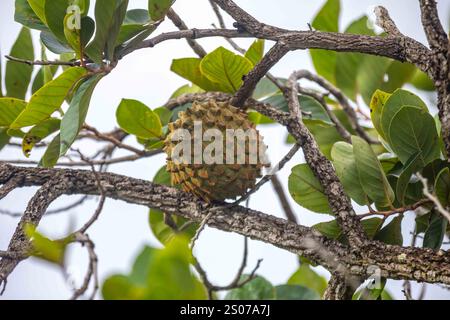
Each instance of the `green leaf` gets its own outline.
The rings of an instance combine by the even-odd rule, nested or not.
[[[163,250],[159,250],[155,253],[154,258],[151,262],[148,274],[146,298],[151,300],[158,299],[187,299],[191,300],[200,299],[205,299],[206,296],[204,288],[200,281],[192,274],[190,267],[192,260],[191,252],[188,245],[189,241],[187,238],[180,236],[173,239]]]
[[[312,23],[312,27],[317,30],[332,32],[338,32],[339,30],[340,0],[328,0],[315,17]],[[318,49],[311,49],[310,52],[313,63],[317,73],[321,75],[331,82],[335,84],[335,78],[336,62],[337,56],[336,52]]]
[[[295,201],[303,207],[314,212],[331,214],[332,212],[322,186],[313,173],[307,164],[301,164],[294,167],[288,181],[289,192]]]
[[[0,127],[9,127],[19,115],[25,108],[27,104],[25,101],[13,98],[8,98],[0,98]]]
[[[391,94],[385,92],[380,90],[376,90],[373,95],[371,99],[370,105],[370,109],[372,122],[379,135],[384,139],[386,139],[385,135],[382,129],[381,122],[381,116],[384,106],[391,95]]]
[[[50,0],[45,2],[44,6],[44,10],[45,20],[47,25],[51,31],[60,41],[65,42],[64,30],[66,26],[64,22],[65,17],[67,13],[69,2],[68,0]]]
[[[98,64],[102,64],[105,52],[105,58],[112,61],[114,52],[116,41],[120,31],[120,27],[125,17],[126,11],[128,4],[128,0],[97,0],[95,7],[96,35],[94,39],[86,49],[86,52],[91,59]]]
[[[356,100],[357,94],[359,89],[358,87],[357,80],[358,70],[364,59],[364,55],[359,53],[337,53],[336,64],[336,84],[344,93],[347,96],[353,100]],[[367,16],[362,16],[350,24],[345,31],[345,33],[364,35],[374,35],[374,31],[368,28],[368,20]]]
[[[342,235],[343,237],[342,231],[339,225],[336,220],[332,220],[327,222],[319,223],[313,226],[314,229],[318,231],[325,236],[337,240],[342,240]],[[383,220],[377,217],[373,218],[366,219],[361,221],[362,227],[369,239],[373,239],[375,235],[383,224]]]
[[[360,205],[364,205],[368,203],[368,198],[361,185],[358,170],[356,164],[355,157],[353,153],[353,146],[345,142],[338,142],[332,147],[331,155],[336,172],[340,180],[344,187],[344,189],[349,196]]]
[[[85,48],[94,33],[95,27],[95,22],[91,18],[87,17],[83,17],[81,20],[81,30],[75,29],[70,29],[68,26],[70,25],[69,21],[72,19],[74,14],[67,14],[64,20],[64,34],[67,41],[76,53],[76,58],[80,58],[84,53]]]
[[[446,167],[440,171],[436,179],[434,187],[435,193],[439,201],[442,205],[444,208],[450,205],[450,171],[448,167]]]
[[[402,87],[405,84],[411,80],[417,68],[413,64],[394,60],[392,60],[386,74],[387,76],[387,81],[385,81],[381,87],[382,90],[390,92]]]
[[[70,54],[74,53],[74,50],[68,45],[64,42],[59,41],[51,32],[45,31],[40,32],[40,37],[41,41],[45,46],[47,48],[52,52],[56,54]]]
[[[298,285],[280,285],[275,287],[276,294],[276,300],[320,300],[320,296],[317,292],[310,289],[306,287]]]
[[[429,78],[427,74],[422,71],[418,69],[417,68],[411,80],[411,84],[415,87],[420,90],[429,91],[434,91],[435,87],[433,81]]]
[[[243,77],[251,71],[253,67],[251,62],[246,58],[236,54],[222,47],[220,47],[215,50],[204,57],[200,64],[200,70],[210,81],[219,83],[221,91],[230,93],[234,93],[239,89],[243,82]]]
[[[397,181],[396,188],[396,198],[401,205],[405,206],[405,197],[410,180],[412,175],[416,172],[422,169],[420,158],[420,153],[414,153],[408,160],[405,164],[401,173]]]
[[[365,55],[359,69],[358,68],[357,82],[359,89],[359,91],[366,105],[369,105],[372,97],[374,93],[377,89],[381,88],[383,84],[385,79],[385,75],[389,68],[391,64],[391,60],[384,57],[377,56]]]
[[[159,117],[152,110],[142,103],[136,100],[123,99],[116,112],[117,121],[120,127],[125,131],[130,134],[136,135],[137,137],[145,139],[158,138],[162,138],[162,125]]]
[[[42,167],[46,168],[50,168],[54,167],[59,159],[60,151],[60,134],[58,134],[49,144],[44,154],[39,163],[39,166]]]
[[[45,25],[47,23],[46,20],[44,9],[45,4],[46,0],[28,0],[28,3],[34,12]],[[50,0],[53,1],[55,0]]]
[[[275,298],[275,289],[269,281],[264,278],[260,276],[256,276],[256,277],[246,284],[240,288],[233,289],[228,292],[224,299],[227,300],[267,300]],[[248,279],[249,275],[243,275],[240,281],[244,281]]]
[[[439,213],[435,212],[432,212],[430,221],[424,235],[423,246],[425,248],[430,248],[436,250],[440,249],[446,232],[448,221],[446,218]]]
[[[419,164],[423,167],[432,161],[440,157],[440,151],[437,131],[433,117],[426,111],[420,108],[409,106],[404,106],[393,116],[389,129],[388,137],[392,149],[402,163],[406,163],[411,156],[418,152],[420,156]]]
[[[54,118],[50,118],[38,124],[28,131],[28,132],[23,139],[22,144],[22,149],[25,156],[29,157],[32,150],[35,145],[36,144],[60,129],[61,120]]]
[[[167,225],[164,220],[164,213],[158,210],[151,209],[149,215],[149,221],[151,229],[156,238],[164,245],[168,243],[175,237],[180,234],[175,232],[172,228]],[[157,173],[153,179],[154,183],[168,186],[172,186],[170,174],[167,171],[164,165]],[[183,230],[183,234],[190,238],[194,236],[199,224],[192,223],[187,229]],[[180,228],[187,223],[187,220],[178,216],[172,216],[173,222]]]
[[[8,130],[5,128],[0,128],[0,152],[9,142],[11,137],[9,136],[7,132]]]
[[[26,108],[11,125],[11,128],[17,129],[37,124],[42,121],[49,118],[53,113],[59,109],[69,93],[73,89],[80,79],[82,79],[86,74],[86,69],[79,67],[75,67],[68,69],[58,77],[48,83],[34,94],[31,98]]]
[[[279,88],[270,80],[268,78],[264,77],[258,83],[253,93],[253,98],[258,100],[261,99],[268,98],[268,97],[280,92]]]
[[[174,0],[148,0],[148,11],[151,18],[154,22],[156,22],[164,18],[172,5],[174,2]]]
[[[428,112],[427,106],[419,97],[412,93],[408,91],[402,89],[398,89],[386,100],[384,104],[381,108],[380,117],[381,130],[382,134],[379,134],[390,144],[391,142],[389,138],[389,129],[392,120],[395,115],[405,105],[418,107]]]
[[[6,63],[5,78],[5,83],[7,96],[20,99],[25,99],[25,98],[32,75],[33,67],[26,64],[13,61],[9,61]],[[27,28],[23,27],[11,49],[10,56],[28,60],[34,60],[34,50],[30,30]]]
[[[300,267],[297,270],[288,280],[287,283],[289,285],[300,285],[313,290],[319,294],[321,297],[325,291],[327,287],[327,282],[325,278],[314,271],[309,264],[305,263],[301,263]]]
[[[127,11],[123,24],[120,29],[118,37],[116,41],[116,46],[122,44],[136,36],[148,28],[148,24],[150,23],[150,18],[147,10],[141,9],[135,9]]]
[[[386,207],[387,206],[391,207],[395,197],[394,193],[387,179],[380,162],[369,144],[361,138],[356,136],[352,136],[353,150],[357,169],[359,174],[360,182],[364,191],[376,204],[378,206]]]
[[[171,71],[188,80],[199,87],[207,91],[216,91],[220,90],[220,84],[216,82],[211,81],[204,75],[202,73],[200,69],[201,59],[197,58],[183,58],[181,59],[174,59],[171,66]]]
[[[66,249],[69,238],[62,241],[55,241],[51,240],[40,233],[36,231],[36,227],[31,224],[26,224],[24,227],[24,231],[26,235],[31,241],[32,248],[31,251],[31,255],[45,260],[58,265],[63,266],[65,258]]]
[[[15,9],[14,20],[28,28],[40,30],[46,30],[47,26],[41,21],[30,6],[27,0],[15,0]]]
[[[261,60],[263,58],[264,52],[265,41],[262,39],[256,39],[252,44],[247,51],[246,50],[245,57],[254,65],[252,66],[256,66]]]
[[[201,283],[192,273],[190,269],[190,264],[192,261],[191,253],[188,247],[188,240],[183,237],[176,237],[163,249],[156,249],[146,246],[135,262],[132,271],[130,275],[115,275],[108,278],[103,285],[102,290],[103,297],[106,299],[121,299],[176,300],[180,299],[197,300],[206,298],[205,291]]]
[[[187,84],[183,86],[182,86],[175,91],[171,96],[170,99],[173,99],[185,94],[192,93],[198,93],[203,92],[205,91],[198,86],[194,84],[191,85]]]
[[[62,120],[61,125],[60,150],[60,156],[64,155],[74,142],[85,121],[94,89],[103,76],[104,75],[98,74],[86,80],[79,86],[72,99],[69,107]]]
[[[392,221],[381,229],[375,236],[374,240],[378,240],[388,244],[401,246],[403,243],[403,238],[401,230],[401,224],[403,217],[403,215],[399,215],[392,219]]]
[[[308,121],[313,120],[317,120],[326,125],[334,125],[323,106],[319,102],[313,98],[308,96],[303,95],[299,95],[298,99],[302,110],[311,114],[304,117],[305,124],[308,124]],[[264,103],[270,104],[280,110],[285,112],[289,112],[289,108],[286,99],[282,93],[278,93],[263,100]]]

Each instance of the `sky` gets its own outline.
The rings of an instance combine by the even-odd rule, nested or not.
[[[125,57],[113,72],[102,80],[94,93],[86,122],[102,131],[108,131],[116,128],[115,111],[122,98],[139,100],[154,109],[165,103],[172,93],[187,82],[169,70],[172,59],[196,56],[184,40],[163,42],[154,48],[138,51]],[[95,243],[98,256],[100,281],[115,273],[128,273],[135,258],[145,245],[161,247],[148,226],[148,209],[108,199],[100,217],[88,233]],[[32,258],[21,263],[9,278],[6,292],[0,299],[65,299],[71,296],[72,283],[80,284],[86,270],[87,254],[83,248],[72,246],[68,261],[69,279],[64,278],[59,269],[45,262]],[[212,282],[223,286],[233,279],[242,259],[243,236],[206,228],[196,245],[195,253]],[[281,27],[297,30],[305,30],[324,1],[290,0],[235,0],[239,5],[261,21]],[[341,25],[342,30],[352,21],[366,13],[371,15],[375,5],[385,6],[401,31],[405,34],[425,43],[425,36],[421,27],[418,0],[342,0]],[[285,283],[298,266],[297,257],[285,251],[257,241],[249,241],[248,271],[252,270],[258,259],[264,259],[258,273],[275,284]],[[95,212],[96,202],[94,198],[81,206],[60,214],[45,217],[40,225],[40,231],[51,237],[57,238],[82,225]],[[217,22],[207,0],[177,0],[173,8],[191,28],[208,28]],[[20,29],[20,25],[14,21],[14,0],[1,0],[0,5],[0,49],[3,55],[8,53]],[[165,163],[165,157],[161,155],[139,161],[111,166],[110,171],[138,178],[150,180]],[[291,147],[284,143],[286,133],[283,128],[273,125],[262,127],[261,131],[269,148],[270,159],[276,163]],[[282,210],[270,184],[266,185],[250,199],[250,207],[283,218]],[[293,70],[313,68],[307,51],[296,51],[288,54],[271,72],[277,76],[288,77]],[[22,212],[36,188],[25,188],[15,191],[0,202],[0,209]],[[17,224],[18,219],[0,215],[0,250],[6,249]],[[309,226],[319,222],[331,220],[330,216],[311,213],[290,200],[300,223]],[[278,174],[287,192],[287,181],[292,167],[303,162],[303,157],[300,153]],[[450,291],[428,284],[425,298],[450,299]],[[208,52],[220,46],[228,47],[227,42],[219,38],[199,40]],[[390,292],[396,299],[404,299],[401,289],[402,282],[389,280],[388,286]],[[24,158],[19,150],[10,148],[0,151],[0,160]],[[449,21],[450,2],[441,0],[438,5],[442,21]],[[87,154],[95,152],[95,144],[84,142],[78,146]],[[74,198],[62,197],[50,207],[57,208],[72,202]],[[146,8],[147,0],[130,0],[130,8]],[[165,21],[154,34],[176,29],[169,21]],[[411,225],[415,215],[408,213],[403,226]],[[243,47],[248,47],[252,41],[241,38],[237,42]],[[31,159],[39,159],[43,151],[34,150]],[[36,53],[39,47],[38,34],[33,31]],[[412,293],[417,296],[420,286],[414,284]],[[322,268],[317,268],[318,272],[328,277],[328,273]],[[405,234],[405,243],[409,243],[410,234]],[[433,101],[434,97],[422,96],[427,101]],[[227,23],[231,28],[232,20],[226,16]],[[119,156],[127,153],[120,151],[114,155]],[[133,140],[129,138],[128,143],[133,144]],[[2,57],[3,66],[6,60]]]

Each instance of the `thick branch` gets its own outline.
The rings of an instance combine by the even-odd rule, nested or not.
[[[107,197],[164,211],[193,221],[200,222],[213,211],[208,221],[208,226],[225,231],[235,232],[253,239],[265,242],[299,255],[304,256],[322,265],[332,271],[343,268],[353,275],[370,276],[367,268],[372,265],[377,265],[381,270],[381,276],[396,279],[407,279],[428,282],[450,284],[450,256],[447,252],[387,245],[377,242],[372,242],[361,248],[360,253],[355,253],[347,247],[333,240],[325,238],[313,230],[264,213],[242,207],[227,208],[223,206],[212,206],[190,195],[176,189],[154,184],[150,182],[110,173],[99,173],[98,175]],[[76,194],[100,195],[95,174],[89,171],[61,169],[25,168],[16,167],[0,163],[0,184],[4,183],[11,175],[23,177],[20,186],[41,186],[47,183],[63,182],[64,187],[56,189],[69,195]]]

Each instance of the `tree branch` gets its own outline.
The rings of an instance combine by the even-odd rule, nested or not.
[[[208,221],[208,226],[225,231],[237,233],[250,238],[268,243],[296,254],[304,256],[332,271],[344,269],[351,275],[362,276],[370,276],[367,268],[371,265],[377,265],[381,270],[381,276],[396,279],[407,279],[435,283],[450,284],[450,255],[443,251],[436,251],[429,249],[410,248],[388,245],[373,241],[363,247],[357,252],[340,243],[322,236],[312,229],[289,222],[285,220],[243,207],[226,208],[220,205],[210,205],[188,194],[176,189],[154,184],[150,182],[110,173],[98,173],[101,184],[107,197],[156,209],[197,222],[203,221],[205,217],[214,212]],[[32,186],[52,186],[53,193],[41,189],[30,203],[26,216],[32,215],[32,222],[38,222],[44,209],[41,198],[48,203],[60,193],[71,195],[75,194],[96,195],[100,193],[94,172],[79,170],[32,168],[22,168],[0,163],[0,185],[6,182],[11,175],[22,177],[19,187]],[[11,249],[22,248],[23,238],[13,239],[17,244]],[[18,262],[15,262],[7,271],[11,272]],[[22,229],[17,230],[23,235]],[[323,253],[325,247],[328,253]]]

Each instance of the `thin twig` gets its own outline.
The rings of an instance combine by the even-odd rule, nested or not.
[[[266,183],[271,180],[273,176],[283,168],[286,164],[288,162],[292,159],[295,154],[299,151],[301,147],[300,145],[296,143],[291,149],[274,168],[271,168],[270,172],[262,178],[260,180],[255,186],[254,188],[249,191],[244,195],[240,198],[231,204],[229,205],[231,206],[235,206],[241,203],[246,200],[250,196],[256,192]]]
[[[47,61],[35,60],[37,61],[23,59],[6,55],[5,56],[8,60],[20,63],[23,63],[32,66],[36,65],[45,66],[53,65],[60,66],[80,66],[80,62],[76,61],[70,62],[72,61],[58,61],[60,60],[52,61]]]
[[[438,198],[429,191],[428,186],[427,179],[423,177],[420,173],[416,173],[417,176],[423,185],[423,193],[429,200],[433,202],[437,210],[450,222],[450,212],[445,209],[442,205]]]
[[[175,11],[172,8],[168,10],[167,16],[179,30],[189,30],[189,29],[185,23]],[[186,40],[189,45],[192,49],[199,57],[203,57],[207,55],[207,53],[203,48],[196,40],[192,39],[186,38]]]

